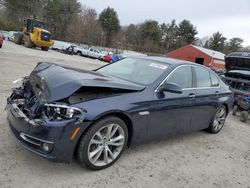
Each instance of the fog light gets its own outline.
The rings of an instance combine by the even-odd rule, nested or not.
[[[53,147],[53,145],[49,143],[46,143],[44,142],[41,147],[44,152],[48,153],[52,151]]]

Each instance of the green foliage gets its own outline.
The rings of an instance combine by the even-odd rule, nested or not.
[[[24,19],[30,17],[38,19],[45,21],[48,29],[53,33],[54,37],[62,39],[65,37],[67,27],[69,24],[77,15],[80,11],[81,4],[76,0],[17,0],[3,0],[3,4],[6,10],[7,20],[16,24],[19,29],[23,24]]]
[[[16,26],[17,25],[11,22],[5,22],[1,20],[0,21],[0,30],[10,31],[14,31],[18,30],[18,27]]]
[[[159,25],[157,21],[151,20],[147,20],[139,26],[138,36],[137,37],[139,40],[139,44],[142,48],[142,51],[153,52],[158,51],[159,46],[161,38],[161,33]]]
[[[162,47],[167,51],[170,51],[179,47],[177,43],[177,37],[178,27],[175,20],[172,20],[171,23],[166,24],[164,23],[160,26],[161,30],[162,43]]]
[[[149,21],[146,21],[142,24],[140,26],[139,32],[142,44],[144,44],[145,41],[151,41],[156,44],[160,42],[160,29],[157,21],[151,20],[147,20]]]
[[[43,1],[41,0],[17,0],[19,1],[13,0],[3,0],[3,5],[6,7],[8,18],[10,21],[15,22],[19,26],[17,27],[21,27],[23,23],[23,20],[28,17],[32,17],[34,18],[41,19],[43,18],[44,10],[48,0]]]
[[[113,8],[107,7],[109,8],[104,9],[101,13],[99,17],[99,20],[104,31],[106,35],[106,45],[109,46],[110,46],[111,42],[112,42],[111,37],[118,33],[121,27],[120,26],[120,22],[118,16],[116,12]]]
[[[177,25],[175,20],[173,20],[169,23],[158,24],[158,22],[153,20],[149,20],[139,25],[131,25],[125,30],[127,43],[135,45],[137,50],[139,45],[140,46],[139,50],[143,51],[154,52],[158,52],[162,51],[162,52],[174,50],[187,44],[194,43],[196,40],[197,31],[195,26],[188,20],[184,20]]]
[[[195,37],[198,33],[195,26],[188,20],[182,20],[184,21],[180,22],[178,27],[177,34],[178,39],[181,46],[183,46],[187,44],[191,44],[196,41],[196,37]]]
[[[46,15],[45,19],[47,20],[47,24],[48,26],[53,32],[56,38],[61,39],[66,37],[68,25],[76,20],[77,18],[78,13],[81,11],[81,7],[80,3],[75,0],[54,0],[48,2],[46,10]]]
[[[125,35],[124,33],[125,37],[126,43],[130,45],[137,45],[138,43],[138,37],[139,33],[138,35],[139,30],[138,26],[134,25],[135,24],[130,24],[125,30]]]
[[[82,43],[90,45],[102,45],[101,43],[102,29],[98,20],[97,19],[97,14],[95,10],[96,9],[86,8],[88,7],[83,7],[80,13],[73,22],[70,23],[68,27],[67,32],[66,40],[78,43]]]
[[[243,39],[239,38],[233,38],[231,39],[230,39],[226,46],[226,53],[236,52],[242,49],[243,48],[242,43],[244,42]]]
[[[51,32],[54,39],[71,41],[78,43],[84,43],[90,45],[110,46],[114,47],[118,46],[121,48],[140,51],[158,53],[164,53],[167,51],[171,51],[188,44],[195,44],[202,45],[202,40],[197,39],[197,28],[188,20],[182,20],[178,25],[174,19],[169,23],[164,23],[160,24],[154,20],[148,20],[140,24],[130,24],[129,26],[121,28],[118,16],[115,10],[109,7],[103,10],[99,16],[99,18],[94,8],[81,7],[79,0],[0,0],[0,29],[5,30],[19,30],[23,24],[24,19],[31,17],[45,21],[46,28]],[[221,32],[217,32],[205,43],[204,47],[208,48],[226,53],[242,50],[242,46],[243,40],[240,38],[232,38],[228,42]]]
[[[224,52],[225,49],[226,39],[223,35],[223,34],[219,32],[215,32],[217,33],[214,33],[212,37],[206,42],[205,47],[206,47],[213,50]]]

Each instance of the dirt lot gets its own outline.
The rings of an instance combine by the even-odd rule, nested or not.
[[[19,147],[12,136],[7,127],[6,114],[4,109],[6,98],[9,94],[12,86],[12,81],[31,72],[38,61],[47,61],[70,65],[86,69],[93,69],[103,64],[102,62],[77,56],[66,55],[52,51],[44,52],[38,49],[29,49],[5,41],[3,47],[0,51],[0,127],[0,187],[132,187],[212,187],[250,187],[250,126],[249,122],[245,124],[240,122],[236,117],[229,116],[222,132],[216,135],[212,135],[202,131],[169,139],[164,141],[137,146],[126,150],[124,154],[116,164],[110,168],[102,171],[90,171],[79,166],[75,161],[70,164],[53,163],[37,156]]]

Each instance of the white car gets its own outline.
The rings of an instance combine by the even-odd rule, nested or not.
[[[101,51],[100,53],[102,54],[99,56],[99,60],[104,61],[106,55],[112,55],[113,53],[114,52]]]
[[[65,49],[72,45],[72,44],[66,42],[54,40],[54,44],[51,48],[54,50],[60,51],[65,50],[67,50]]]
[[[79,46],[78,46],[74,48],[75,55],[76,54],[80,56],[87,56],[84,54],[87,54],[88,49],[85,49]]]
[[[8,40],[10,41],[14,41],[14,35],[18,32],[14,31],[9,31]]]
[[[84,56],[94,58],[96,59],[100,58],[103,54],[97,49],[92,48],[86,49],[80,47],[76,47],[75,49],[75,53],[76,53],[81,56]]]
[[[2,34],[4,38],[5,39],[3,40],[8,39],[9,35],[9,32],[7,31],[0,30],[0,34]]]

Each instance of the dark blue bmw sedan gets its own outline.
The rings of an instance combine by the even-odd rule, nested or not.
[[[11,95],[7,100],[7,110],[10,130],[22,146],[36,154],[49,159],[62,162],[69,162],[75,154],[80,163],[89,168],[97,170],[108,167],[117,161],[126,146],[152,140],[165,138],[176,134],[207,129],[210,133],[218,133],[222,128],[233,103],[233,95],[228,86],[224,84],[216,74],[208,68],[200,65],[184,61],[157,57],[144,57],[142,58],[127,58],[94,71],[82,70],[50,63],[39,63],[29,76],[16,81],[21,86],[14,89]]]

